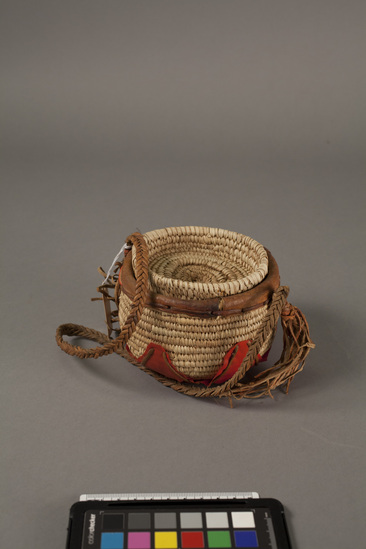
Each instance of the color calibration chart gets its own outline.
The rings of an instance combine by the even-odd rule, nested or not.
[[[165,509],[161,507],[157,510],[147,508],[137,510],[133,508],[120,510],[111,508],[107,510],[95,509],[89,509],[84,516],[84,523],[82,549],[242,549],[246,548],[277,549],[276,541],[270,511],[264,508],[238,508],[230,509],[218,506],[205,508],[204,504],[196,509],[189,509],[169,506]]]

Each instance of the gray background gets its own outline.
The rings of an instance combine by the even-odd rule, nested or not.
[[[365,3],[361,1],[138,1],[130,2],[13,2],[1,2],[2,78],[2,192],[1,365],[2,446],[1,535],[3,547],[49,549],[64,548],[69,507],[82,492],[215,491],[258,490],[263,497],[277,497],[285,505],[294,549],[362,547],[365,531],[364,283],[365,191]],[[291,287],[290,300],[306,313],[316,347],[286,396],[277,390],[273,400],[241,401],[231,411],[226,402],[196,400],[169,390],[116,355],[94,361],[81,361],[63,354],[54,343],[54,332],[60,322],[78,322],[104,331],[103,305],[89,302],[101,280],[96,268],[109,265],[128,233],[178,225],[204,225],[231,229],[251,236],[269,248],[279,263],[282,281]],[[280,336],[271,355],[272,362],[280,351]]]

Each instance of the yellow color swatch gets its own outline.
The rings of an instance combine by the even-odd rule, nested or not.
[[[155,549],[177,549],[177,533],[175,532],[155,532]]]

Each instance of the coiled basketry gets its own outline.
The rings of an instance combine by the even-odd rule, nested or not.
[[[306,356],[314,345],[310,339],[307,322],[301,311],[287,302],[289,287],[281,286],[277,263],[269,251],[253,239],[231,231],[202,227],[175,227],[152,231],[144,234],[134,233],[126,239],[124,260],[116,262],[112,271],[98,289],[105,304],[108,335],[74,324],[61,324],[56,333],[57,344],[67,353],[83,358],[97,357],[116,352],[169,387],[193,396],[204,397],[214,396],[236,398],[270,395],[274,388],[283,385],[287,392],[294,375],[303,368]],[[249,370],[257,363],[266,360],[274,337],[279,317],[283,328],[283,351],[280,360],[273,366],[253,376]],[[63,335],[85,337],[102,345],[92,349],[85,349],[63,340]],[[113,332],[118,336],[111,339]]]

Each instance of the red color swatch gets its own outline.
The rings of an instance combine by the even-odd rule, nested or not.
[[[204,548],[204,544],[203,533],[202,531],[196,531],[194,532],[182,532],[181,536],[182,538],[182,548],[185,549],[200,549]]]

